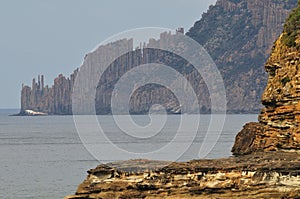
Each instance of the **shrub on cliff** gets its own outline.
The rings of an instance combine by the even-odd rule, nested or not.
[[[284,34],[282,40],[285,45],[289,47],[295,47],[298,49],[300,49],[300,44],[298,44],[296,43],[297,35],[299,34],[300,24],[300,1],[298,1],[298,7],[293,10],[287,20],[284,26]]]

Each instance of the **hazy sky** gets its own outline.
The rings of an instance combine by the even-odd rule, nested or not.
[[[145,27],[161,27],[175,29],[178,27],[184,27],[187,31],[195,22],[200,19],[203,12],[207,11],[209,5],[214,4],[217,0],[125,0],[53,0],[49,1],[43,0],[0,0],[0,51],[1,65],[0,88],[1,93],[0,108],[20,108],[20,92],[22,83],[31,85],[31,80],[39,74],[44,74],[47,83],[52,85],[53,79],[60,73],[69,76],[76,67],[79,67],[83,60],[84,55],[95,47],[102,41],[110,36],[129,29]]]

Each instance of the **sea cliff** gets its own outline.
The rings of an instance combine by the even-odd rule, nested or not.
[[[35,112],[41,112],[46,114],[55,115],[68,115],[72,114],[72,102],[71,98],[72,94],[72,90],[78,70],[75,70],[73,74],[71,74],[70,78],[67,78],[61,74],[61,75],[54,79],[54,83],[52,87],[47,86],[49,85],[44,85],[44,75],[38,76],[38,80],[34,79],[32,81],[32,86],[30,87],[26,85],[22,85],[21,98],[21,109],[19,115],[28,115],[25,110],[31,110]]]
[[[227,107],[229,113],[258,113],[262,107],[260,100],[262,94],[267,83],[267,75],[264,69],[264,65],[270,54],[274,42],[282,32],[284,23],[289,13],[297,4],[297,0],[291,0],[287,1],[283,0],[218,0],[215,6],[211,6],[207,12],[203,14],[202,18],[194,24],[187,34],[201,44],[208,52],[212,57],[221,73],[223,78],[228,102]]]

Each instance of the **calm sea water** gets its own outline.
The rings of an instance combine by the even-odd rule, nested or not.
[[[85,179],[87,170],[95,167],[103,161],[107,162],[126,159],[126,156],[120,157],[116,155],[107,156],[102,160],[99,161],[89,153],[82,143],[75,127],[74,121],[72,116],[21,117],[12,117],[6,116],[12,112],[8,110],[0,110],[0,156],[1,160],[0,175],[0,198],[47,198],[51,199],[62,198],[67,195],[73,194],[76,190],[78,185]],[[237,133],[247,121],[257,121],[257,115],[227,115],[223,130],[217,143],[206,158],[217,158],[226,157],[231,155],[230,151]],[[118,128],[115,128],[114,122],[110,116],[99,116],[98,120],[105,125],[105,130],[110,140],[125,149],[135,146],[129,150],[139,149],[141,143],[134,143],[130,137],[120,136]],[[164,129],[162,135],[142,146],[145,151],[166,145],[174,135],[174,127],[178,122],[180,116],[169,116],[169,126]],[[201,129],[206,131],[210,117],[208,114],[201,116],[201,127],[197,136],[194,140],[194,143],[186,153],[177,160],[181,161],[198,158],[199,147],[203,139],[203,134],[201,134]],[[147,124],[150,119],[146,116],[135,116],[134,120],[141,125]],[[180,137],[180,141],[176,142],[178,146],[190,141],[189,132],[185,132],[184,136]],[[105,153],[110,153],[110,151],[105,151],[110,142],[104,141],[101,144]],[[162,153],[160,159],[168,159],[168,154]],[[134,132],[134,128],[130,129]]]

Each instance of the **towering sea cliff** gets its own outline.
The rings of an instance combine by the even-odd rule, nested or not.
[[[201,20],[197,21],[187,34],[205,47],[217,65],[223,76],[228,102],[228,108],[229,112],[237,113],[246,112],[258,112],[261,107],[260,103],[260,99],[267,82],[267,76],[264,70],[264,64],[270,54],[273,43],[282,31],[282,28],[289,11],[296,6],[298,0],[233,0],[218,0],[215,6],[211,6],[207,13],[204,13]]]
[[[205,47],[216,63],[223,77],[227,94],[228,108],[228,112],[232,113],[255,112],[260,109],[260,97],[266,82],[266,75],[263,69],[263,64],[269,54],[273,42],[282,30],[282,26],[286,17],[288,12],[296,5],[297,0],[266,0],[262,1],[256,0],[218,0],[216,5],[210,7],[206,14],[204,13],[201,20],[197,22],[189,31],[187,35],[194,39]],[[106,83],[98,86],[96,101],[96,110],[97,114],[107,114],[111,112],[110,107],[110,98],[113,87],[122,74],[137,65],[148,63],[162,63],[168,65],[173,65],[178,71],[183,73],[190,83],[201,86],[195,90],[201,105],[200,110],[205,113],[210,113],[210,97],[205,84],[192,72],[188,66],[183,60],[161,51],[148,51],[147,44],[141,48],[134,50],[133,42],[130,40],[122,40],[118,44],[127,46],[133,50],[132,52],[115,61],[111,66],[111,70],[105,74]],[[69,80],[60,75],[55,81],[52,87],[46,87],[40,83],[33,82],[33,87],[23,86],[21,98],[21,115],[26,109],[53,114],[72,114],[71,105],[72,88],[76,71]],[[151,105],[159,103],[166,107],[168,113],[181,113],[180,107],[176,100],[169,91],[161,87],[153,85],[148,85],[135,92],[130,103],[130,112],[139,114],[147,112]],[[97,51],[90,54],[85,57],[85,62],[93,62],[94,57],[89,55],[100,53],[110,54],[110,45],[109,45],[98,48]],[[168,34],[162,34],[161,40],[167,39]],[[168,59],[172,56],[172,60]]]

